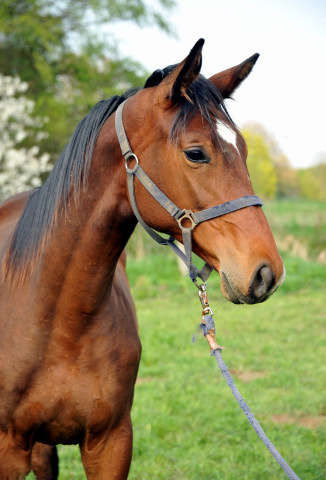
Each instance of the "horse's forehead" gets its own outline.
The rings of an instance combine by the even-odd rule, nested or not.
[[[239,149],[237,144],[237,140],[239,136],[239,132],[231,126],[220,120],[216,120],[216,130],[218,138],[219,138],[224,142],[225,142],[229,145],[234,147],[239,154],[240,154]]]

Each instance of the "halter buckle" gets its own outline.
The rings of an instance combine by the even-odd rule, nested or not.
[[[190,230],[190,231],[194,229],[196,225],[196,223],[193,216],[194,214],[191,210],[183,209],[180,214],[179,218],[176,218],[176,220],[181,230]],[[185,220],[189,220],[191,224],[188,228],[181,223]]]

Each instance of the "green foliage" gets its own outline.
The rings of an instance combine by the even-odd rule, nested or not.
[[[326,163],[321,163],[319,165],[298,171],[299,189],[300,195],[304,198],[311,200],[321,200],[326,201]]]
[[[289,160],[283,153],[276,140],[263,126],[257,123],[250,123],[244,126],[244,134],[249,148],[248,165],[254,187],[257,191],[257,193],[270,199],[274,198],[274,194],[279,198],[294,198],[299,197],[311,200],[319,200],[326,201],[326,160],[325,153],[321,152],[319,156],[319,163],[312,167],[297,170],[291,167]],[[269,188],[268,196],[263,190]],[[276,175],[276,189],[274,192],[275,182],[275,173]]]
[[[276,194],[278,198],[290,198],[297,197],[299,193],[298,178],[298,174],[296,169],[292,168],[286,156],[282,154],[274,156],[273,161],[277,176],[277,192]]]
[[[152,8],[142,0],[92,0],[85,4],[84,0],[63,0],[54,4],[52,0],[3,0],[0,4],[0,30],[1,34],[0,47],[0,72],[9,75],[17,75],[23,80],[28,82],[31,88],[31,93],[36,94],[40,91],[48,90],[52,91],[57,75],[67,73],[67,65],[74,69],[75,77],[82,81],[84,72],[78,75],[78,69],[82,70],[88,66],[95,64],[94,60],[110,59],[113,46],[101,44],[91,32],[88,22],[92,18],[92,24],[97,26],[119,20],[128,20],[143,24],[157,24],[166,31],[170,31],[169,25],[164,19],[164,12]],[[160,0],[159,5],[167,10],[173,7],[174,0]],[[83,55],[83,49],[90,56],[91,60]]]
[[[248,129],[246,129],[242,132],[247,143],[248,149],[248,153],[247,164],[253,186],[256,193],[264,198],[273,199],[275,196],[277,188],[277,175],[269,149],[263,137],[263,136]]]
[[[61,151],[77,124],[95,103],[105,97],[109,97],[135,85],[142,85],[145,78],[145,71],[138,63],[126,58],[121,58],[111,39],[104,44],[97,35],[98,27],[104,24],[121,20],[132,21],[142,25],[147,24],[156,25],[167,32],[171,31],[166,14],[174,5],[174,0],[158,0],[154,6],[143,0],[92,0],[88,2],[81,0],[63,0],[57,3],[50,0],[1,0],[0,5],[0,73],[11,76],[18,76],[29,84],[29,95],[36,102],[35,115],[49,118],[47,125],[50,141],[43,142],[42,148],[52,154],[54,160]]]

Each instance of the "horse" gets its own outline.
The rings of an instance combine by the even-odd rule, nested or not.
[[[138,214],[149,227],[184,242],[182,232],[200,211],[222,204],[230,204],[238,198],[255,198],[246,165],[247,147],[244,139],[228,113],[225,102],[249,74],[258,58],[258,54],[207,79],[200,73],[204,40],[200,39],[182,62],[154,72],[143,87],[99,102],[80,123],[43,186],[17,195],[3,202],[0,207],[0,247],[1,269],[0,300],[0,480],[15,480],[23,478],[32,470],[38,480],[58,478],[57,444],[78,444],[85,473],[89,480],[122,480],[128,477],[132,455],[132,427],[130,415],[141,352],[135,310],[126,275],[125,247],[138,221],[132,204],[136,202]],[[192,250],[220,275],[222,293],[230,302],[255,304],[264,301],[278,288],[284,277],[284,267],[266,218],[258,201],[192,226]],[[138,163],[163,196],[182,208],[185,215],[179,222],[159,202],[136,176],[133,181],[134,199],[128,193],[127,172],[135,173]],[[133,150],[124,160],[115,124],[117,113],[123,103],[120,125]]]

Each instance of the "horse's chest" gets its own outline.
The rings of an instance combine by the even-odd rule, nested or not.
[[[105,430],[121,418],[132,403],[133,388],[137,373],[139,357],[136,353],[131,357],[121,358],[116,351],[100,362],[94,362],[89,365],[82,365],[75,363],[58,364],[45,366],[35,379],[27,396],[22,402],[16,413],[16,422],[22,430],[36,431],[37,440],[55,443],[78,443],[87,430],[98,432]]]

